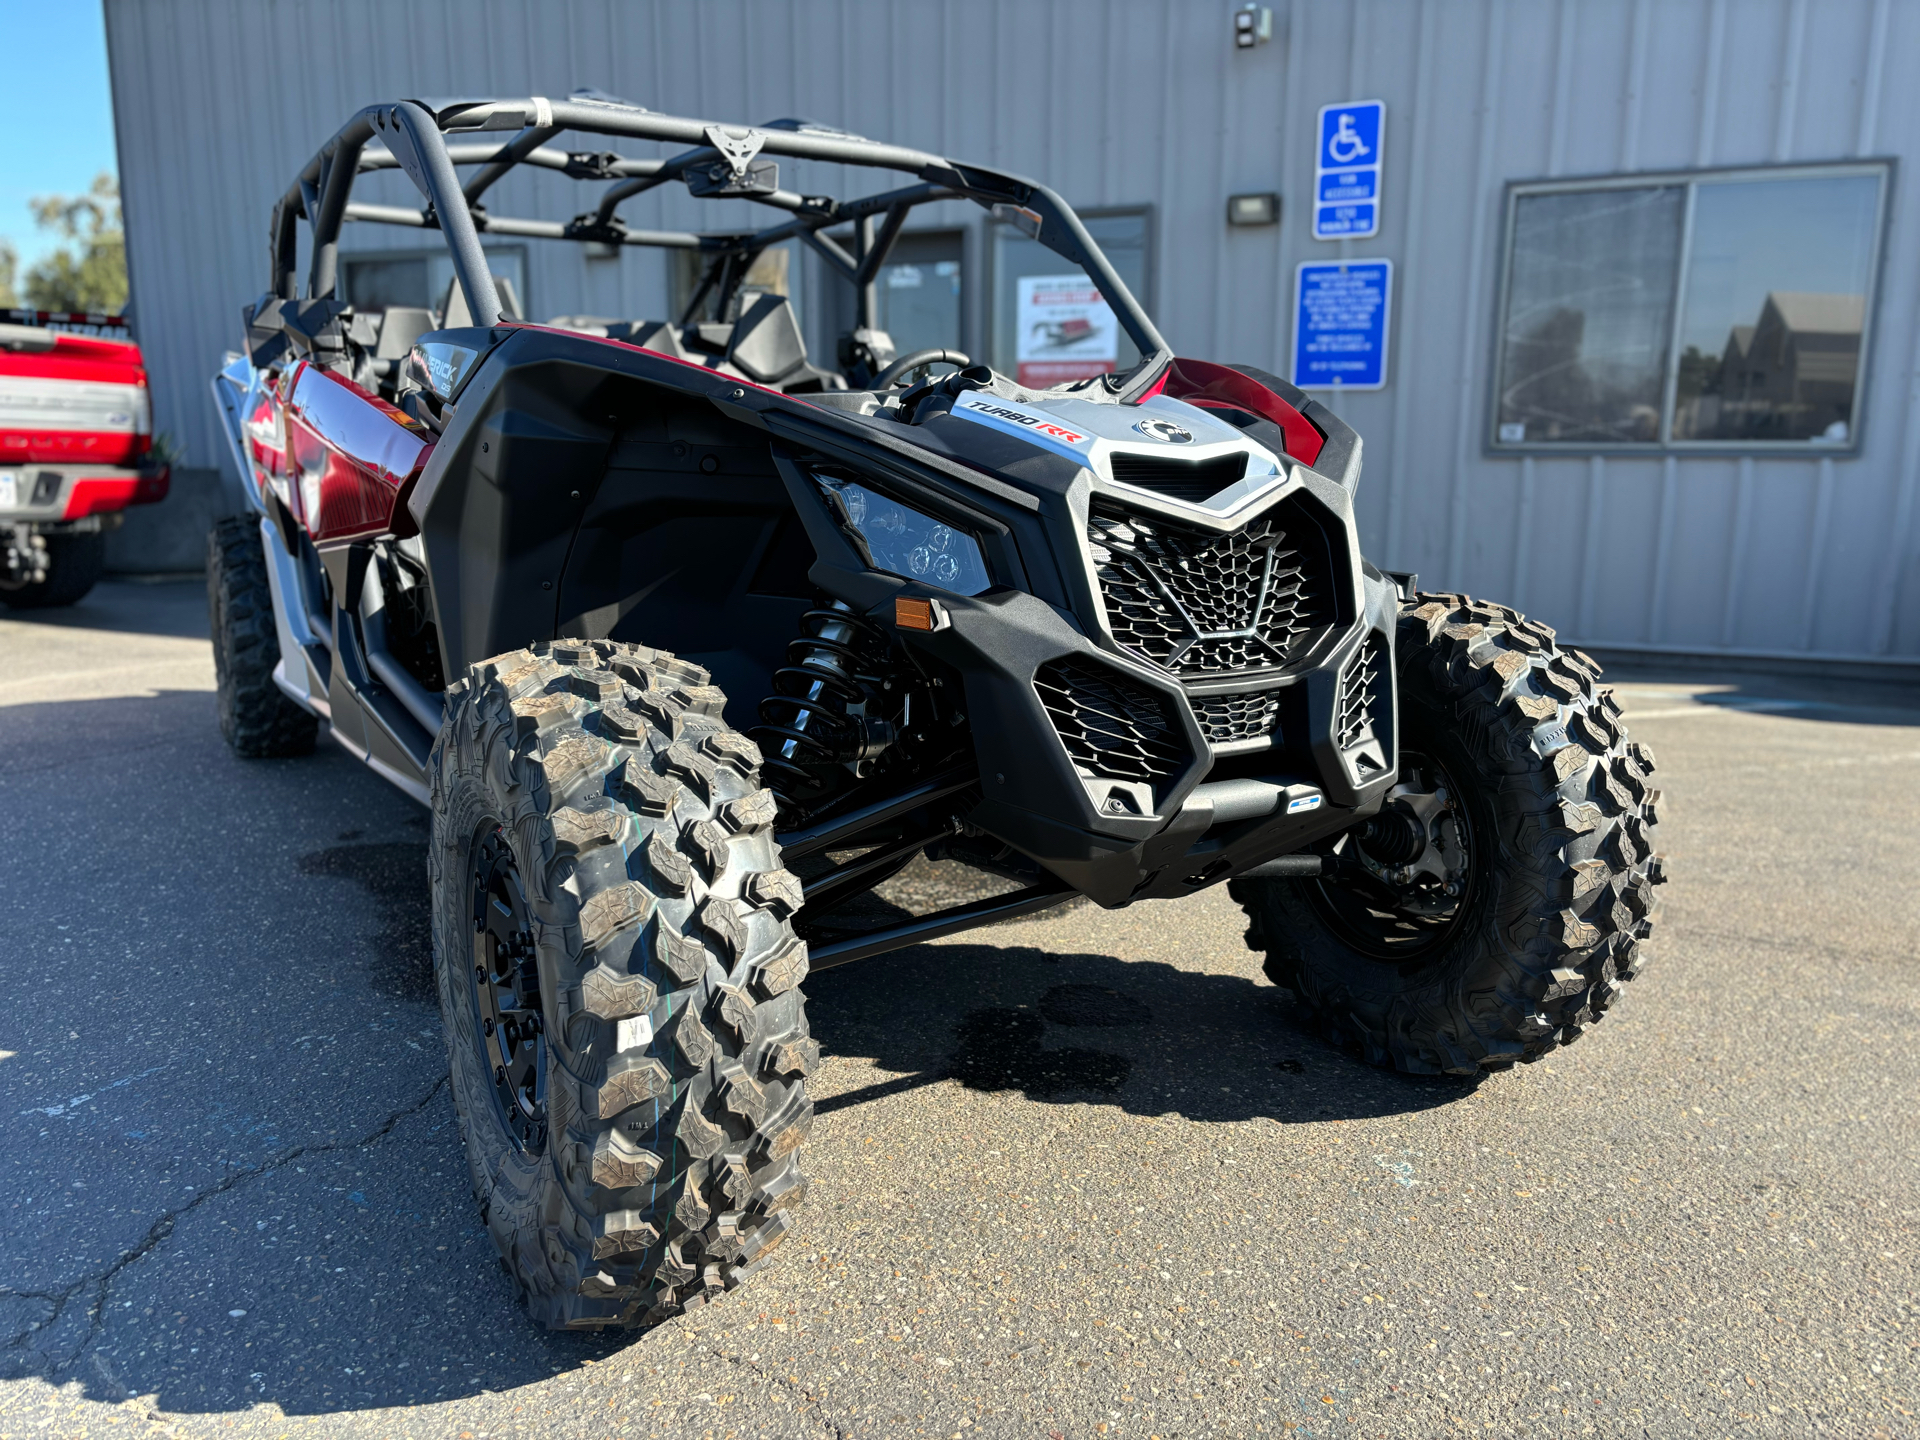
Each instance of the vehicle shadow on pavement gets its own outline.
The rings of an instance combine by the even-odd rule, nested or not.
[[[838,1111],[946,1080],[980,1092],[1016,1092],[1039,1103],[1105,1104],[1134,1115],[1176,1114],[1195,1121],[1245,1121],[1260,1116],[1284,1124],[1405,1114],[1444,1105],[1465,1096],[1470,1084],[1451,1077],[1411,1077],[1378,1070],[1344,1054],[1305,1027],[1287,992],[1248,976],[1127,960],[1096,953],[1056,953],[1029,946],[960,944],[923,948],[874,963],[891,968],[882,985],[858,966],[813,977],[808,986],[810,1018],[828,1056],[871,1058],[874,1068],[900,1076],[835,1092],[830,1071],[821,1077],[816,1112],[826,1120]]]
[[[524,1387],[585,1366],[631,1367],[643,1387],[650,1353],[633,1333],[565,1335],[540,1331],[527,1320],[498,1266],[469,1194],[459,1135],[444,1086],[357,1144],[283,1157],[155,1224],[161,1240],[100,1288],[86,1287],[67,1303],[86,1340],[45,1373],[109,1404],[150,1396],[159,1412],[239,1412],[269,1402],[291,1416],[421,1405]],[[1464,1096],[1461,1083],[1386,1075],[1352,1060],[1300,1028],[1276,989],[1251,978],[1032,947],[959,944],[918,949],[890,959],[886,976],[856,967],[814,978],[809,1010],[828,1051],[815,1134],[837,1124],[837,1112],[927,1084],[951,1081],[978,1091],[1019,1092],[1035,1103],[1110,1104],[1131,1115],[1177,1114],[1203,1122],[1267,1117],[1280,1124],[1418,1112]],[[900,1079],[835,1092],[835,1059],[859,1056]],[[384,898],[380,935],[400,940],[415,923],[399,893]],[[380,970],[394,981],[426,961],[394,956]],[[356,863],[332,858],[305,871],[338,876]]]
[[[1670,718],[1698,707],[1704,715],[1730,711],[1817,722],[1913,727],[1921,722],[1921,693],[1916,690],[1912,671],[1890,666],[1886,678],[1834,677],[1722,669],[1703,664],[1687,665],[1640,661],[1630,664],[1617,659],[1605,667],[1604,685],[1624,687],[1620,696],[1631,731],[1640,712],[1655,718]]]
[[[0,1375],[44,1377],[110,1406],[145,1397],[160,1413],[242,1413],[267,1404],[306,1417],[510,1392],[593,1364],[632,1369],[643,1387],[651,1349],[632,1333],[550,1335],[527,1322],[479,1219],[447,1090],[429,968],[421,814],[331,746],[295,762],[235,762],[219,742],[206,692],[7,708],[0,719],[10,754],[0,764],[28,818],[76,815],[115,834],[171,838],[142,854],[141,884],[88,926],[63,901],[71,867],[57,856],[18,880],[31,912],[49,920],[44,945],[19,962],[49,981],[20,1064],[42,1069],[66,1053],[68,1030],[183,1037],[189,1061],[124,1049],[126,1080],[7,1077],[15,1109],[59,1102],[18,1139],[20,1205],[0,1282]],[[821,1135],[894,1092],[936,1083],[1206,1121],[1266,1116],[1279,1123],[1421,1111],[1461,1096],[1459,1086],[1376,1074],[1303,1031],[1245,953],[1206,971],[1012,943],[1024,933],[1012,926],[819,975],[808,982],[811,1015],[830,1057],[817,1077]],[[162,946],[153,961],[191,962],[158,991],[74,968],[61,936],[70,920],[102,957],[117,958],[148,907],[144,886],[186,915],[221,914],[186,952]],[[70,757],[104,750],[120,758],[115,768],[77,770]],[[105,846],[89,829],[68,843]]]
[[[55,629],[72,629],[205,640],[208,635],[207,593],[204,578],[192,574],[135,580],[107,577],[75,604],[60,607],[15,609],[0,606],[0,619]]]

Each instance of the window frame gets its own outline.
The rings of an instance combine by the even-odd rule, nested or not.
[[[1842,161],[1721,167],[1506,182],[1503,193],[1503,228],[1491,339],[1491,355],[1482,450],[1488,457],[1571,456],[1612,454],[1650,456],[1680,455],[1857,456],[1861,449],[1869,365],[1896,171],[1893,157]],[[1677,440],[1672,434],[1698,187],[1704,183],[1832,178],[1868,174],[1879,180],[1866,277],[1862,330],[1847,443],[1819,444],[1809,440]],[[1671,305],[1670,327],[1661,393],[1659,437],[1652,441],[1541,441],[1501,442],[1499,436],[1501,390],[1519,201],[1528,196],[1663,187],[1684,186],[1683,217]]]
[[[1157,208],[1151,201],[1138,203],[1088,207],[1071,207],[1082,221],[1119,217],[1140,217],[1143,223],[1142,268],[1142,293],[1133,296],[1141,310],[1151,318],[1155,315],[1155,294],[1157,290]],[[991,363],[997,338],[995,334],[1001,262],[997,237],[1000,232],[1018,229],[1007,222],[987,219],[981,225],[981,272],[984,278],[980,301],[981,363]]]

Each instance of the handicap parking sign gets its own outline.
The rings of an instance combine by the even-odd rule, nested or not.
[[[1327,240],[1367,238],[1378,233],[1380,220],[1381,155],[1384,130],[1384,101],[1372,100],[1323,106],[1319,113],[1313,228],[1313,238]]]
[[[1391,301],[1392,261],[1383,259],[1307,263],[1297,267],[1292,383],[1303,389],[1381,389],[1385,384]]]

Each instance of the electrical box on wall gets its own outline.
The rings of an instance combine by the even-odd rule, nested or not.
[[[1251,4],[1244,5],[1234,12],[1234,44],[1237,49],[1250,49],[1271,39],[1273,28],[1273,16],[1271,7]]]

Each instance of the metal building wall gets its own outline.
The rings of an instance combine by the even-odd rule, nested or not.
[[[1279,0],[1272,43],[1234,52],[1226,0],[580,0],[105,0],[132,279],[160,425],[186,441],[190,464],[223,464],[205,381],[238,336],[240,307],[265,285],[267,212],[302,160],[361,103],[411,94],[560,94],[585,83],[659,109],[739,122],[794,115],[1043,177],[1079,206],[1153,205],[1151,307],[1178,353],[1255,363],[1286,374],[1292,270],[1301,259],[1387,255],[1398,272],[1389,386],[1340,402],[1368,446],[1360,503],[1365,549],[1384,565],[1421,571],[1424,583],[1509,600],[1590,644],[1915,662],[1917,654],[1917,465],[1916,6],[1886,0]],[[1492,458],[1483,452],[1504,183],[1521,179],[1890,155],[1897,158],[1857,456]],[[1308,239],[1315,113],[1322,104],[1370,96],[1389,104],[1383,233],[1341,246]],[[528,244],[531,311],[657,316],[668,308],[666,258],[657,252],[589,262],[568,246]],[[496,212],[563,217],[581,208],[575,181],[516,176],[489,197]],[[712,204],[658,191],[626,212],[641,225],[720,225]],[[1284,196],[1280,227],[1231,231],[1223,222],[1228,193],[1270,189]],[[346,239],[361,250],[405,248],[409,234],[372,226]],[[818,340],[826,328],[818,275],[806,277],[800,304]],[[876,189],[874,178],[801,173],[800,187]]]

